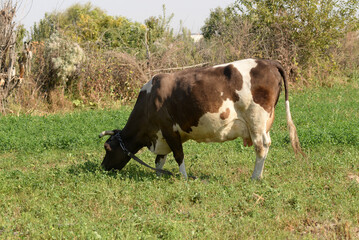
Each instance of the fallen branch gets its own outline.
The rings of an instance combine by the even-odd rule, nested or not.
[[[160,69],[150,70],[153,72],[169,71],[174,70],[182,70],[192,68],[198,67],[202,67],[206,66],[210,64],[209,62],[205,62],[207,63],[203,63],[189,66],[179,67],[174,68]]]

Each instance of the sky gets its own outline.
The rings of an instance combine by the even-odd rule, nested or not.
[[[182,19],[182,25],[191,30],[192,33],[200,33],[200,28],[204,25],[205,19],[209,17],[210,10],[220,6],[222,8],[226,7],[236,0],[17,0],[20,4],[18,9],[17,18],[20,23],[25,25],[26,30],[30,30],[34,23],[37,22],[44,17],[46,12],[50,13],[54,11],[62,11],[74,4],[79,3],[84,4],[90,2],[95,6],[100,8],[106,11],[106,13],[112,16],[123,16],[133,21],[144,23],[144,20],[151,16],[158,16],[162,15],[162,5],[165,4],[166,8],[166,15],[174,14],[171,24],[176,33],[180,27],[180,22]]]

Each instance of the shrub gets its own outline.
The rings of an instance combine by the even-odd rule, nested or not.
[[[114,51],[102,51],[95,48],[86,48],[87,60],[82,66],[77,73],[77,80],[73,82],[71,88],[75,98],[76,96],[86,103],[97,103],[101,101],[110,99],[114,100],[119,99],[123,101],[131,101],[137,96],[139,88],[149,79],[143,70],[145,67],[145,63],[141,64],[141,61],[137,61],[134,57],[126,53],[122,53]]]
[[[231,59],[235,57],[241,58],[246,56],[264,58],[271,58],[280,60],[290,74],[293,81],[305,79],[307,83],[313,84],[313,79],[317,77],[322,81],[326,80],[330,75],[338,69],[336,56],[334,52],[341,47],[341,41],[348,32],[359,29],[358,12],[359,1],[311,1],[283,0],[279,1],[263,0],[241,0],[223,10],[218,8],[212,11],[202,30],[206,39],[211,41],[215,40],[215,46],[221,50],[224,57]],[[237,26],[250,26],[245,28]]]
[[[45,41],[44,45],[39,47],[35,59],[34,69],[35,75],[35,80],[45,93],[49,93],[56,88],[67,90],[67,86],[73,78],[80,65],[85,59],[85,53],[79,45],[69,40],[65,37],[60,37],[58,33],[53,33],[49,39]]]
[[[53,71],[55,74],[54,85],[65,87],[67,83],[75,71],[85,58],[85,55],[81,47],[76,43],[69,41],[62,37],[60,37],[58,33],[53,33],[45,45],[45,50],[47,61],[51,67],[50,71]]]
[[[115,17],[107,15],[104,10],[103,10],[88,3],[86,4],[75,4],[62,12],[55,12],[45,15],[45,18],[38,23],[34,24],[31,35],[32,39],[36,41],[42,41],[48,39],[57,30],[62,32],[68,39],[81,44],[89,43],[96,43],[98,47],[109,49],[118,49],[130,53],[138,53],[138,50],[142,49],[142,42],[145,36],[146,28],[144,25],[137,22],[132,22],[124,17]],[[144,51],[140,53],[144,56]]]

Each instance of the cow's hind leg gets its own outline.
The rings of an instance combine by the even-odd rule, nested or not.
[[[166,159],[167,155],[157,155],[156,158],[155,162],[156,168],[156,169],[161,170],[163,167],[166,161]],[[161,173],[160,172],[156,172],[157,175],[160,176],[161,176]]]
[[[258,134],[254,136],[253,142],[256,154],[256,158],[255,167],[252,175],[252,179],[258,179],[262,178],[263,175],[264,163],[268,153],[269,147],[271,143],[271,140],[269,132],[268,133]]]

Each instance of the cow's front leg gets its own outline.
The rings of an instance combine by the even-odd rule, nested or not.
[[[163,167],[166,161],[166,159],[167,155],[157,155],[156,158],[155,162],[156,168],[156,169],[161,170]],[[157,176],[161,176],[161,173],[160,172],[156,172]]]
[[[182,174],[186,181],[188,178],[185,167],[184,159],[184,155],[181,141],[176,148],[172,149],[174,157],[179,166],[179,170]]]
[[[268,153],[269,147],[271,143],[269,132],[255,137],[254,141],[253,141],[256,154],[256,158],[255,167],[252,175],[252,179],[261,179],[263,176],[264,163]]]
[[[163,131],[163,136],[165,139],[168,145],[172,151],[175,159],[179,166],[179,170],[182,174],[185,179],[187,180],[188,178],[185,167],[183,149],[180,135],[178,131],[171,131],[167,132]]]
[[[182,162],[180,163],[179,164],[177,160],[177,162],[179,165],[179,170],[182,174],[185,179],[187,180],[188,178],[185,167],[184,159],[182,157]]]

